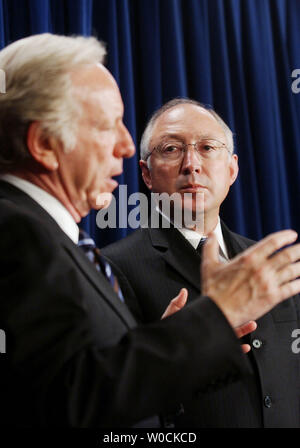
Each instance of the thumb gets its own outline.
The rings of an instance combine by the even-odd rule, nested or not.
[[[188,293],[187,289],[186,288],[182,288],[177,296],[173,299],[172,299],[161,318],[162,319],[163,319],[175,313],[184,307],[187,301]]]
[[[216,235],[213,233],[209,233],[207,240],[204,245],[202,251],[202,261],[201,265],[202,277],[203,279],[208,277],[215,267],[220,264],[219,255],[219,246]]]
[[[188,292],[186,288],[182,288],[177,296],[172,300],[172,304],[176,306],[179,309],[183,308],[186,303],[188,295]]]

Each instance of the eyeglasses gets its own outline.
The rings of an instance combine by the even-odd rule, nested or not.
[[[193,146],[197,154],[203,159],[217,159],[220,155],[223,149],[227,150],[230,155],[231,153],[225,144],[217,140],[211,139],[204,139],[195,143],[187,144],[176,141],[172,141],[162,143],[156,147],[146,156],[145,161],[155,152],[157,153],[158,157],[166,161],[178,161],[183,159],[186,152],[189,146]]]

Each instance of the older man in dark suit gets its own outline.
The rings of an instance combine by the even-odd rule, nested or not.
[[[212,110],[195,101],[187,99],[175,99],[165,105],[155,113],[147,125],[141,141],[141,166],[143,178],[148,188],[155,193],[179,194],[182,210],[182,226],[178,225],[178,212],[176,202],[170,202],[169,213],[164,212],[161,205],[157,210],[160,215],[160,228],[141,228],[129,237],[104,249],[103,253],[119,270],[120,277],[125,277],[132,291],[128,303],[142,322],[151,322],[159,316],[170,299],[184,286],[188,291],[188,301],[193,302],[203,290],[199,276],[202,242],[210,232],[214,233],[219,245],[220,258],[224,263],[251,246],[254,242],[229,230],[219,217],[219,209],[238,173],[238,156],[234,154],[232,133],[222,119]],[[204,427],[300,427],[299,358],[291,352],[290,337],[293,329],[299,327],[299,295],[278,306],[258,321],[258,328],[244,340],[253,347],[249,357],[253,370],[253,376],[222,388],[202,395],[199,399],[185,403],[176,421],[177,425]],[[194,223],[184,223],[183,213],[189,211]]]
[[[1,358],[1,425],[35,427],[93,427],[133,425],[169,408],[177,402],[250,373],[233,328],[260,316],[290,295],[300,290],[300,267],[290,263],[300,258],[300,245],[288,248],[270,258],[273,251],[296,240],[297,234],[289,230],[271,236],[245,256],[224,266],[218,262],[216,241],[213,236],[205,249],[207,261],[202,277],[206,282],[202,298],[174,315],[149,326],[139,326],[124,302],[117,282],[105,261],[89,241],[85,241],[86,254],[78,247],[79,231],[77,224],[93,207],[97,209],[100,194],[110,195],[117,184],[111,177],[121,173],[123,157],[131,157],[134,151],[133,142],[123,122],[123,106],[117,83],[101,63],[104,53],[103,46],[94,38],[75,38],[42,34],[17,41],[0,52],[0,66],[6,73],[6,93],[0,96],[0,292],[0,325],[6,336],[6,353]],[[240,276],[234,292],[231,288],[237,266],[242,261],[247,276]],[[268,276],[280,276],[275,287],[268,284]],[[268,275],[259,266],[268,266]],[[211,281],[220,277],[222,282]]]

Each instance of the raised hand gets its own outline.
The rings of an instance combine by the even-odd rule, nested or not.
[[[283,248],[297,239],[297,233],[291,230],[286,230],[271,234],[258,243],[252,246],[229,262],[224,264],[219,261],[218,248],[218,243],[214,234],[210,235],[203,249],[202,276],[202,293],[208,296],[217,304],[233,327],[235,328],[250,320],[255,320],[260,317],[282,301],[300,292],[300,267],[300,244]]]

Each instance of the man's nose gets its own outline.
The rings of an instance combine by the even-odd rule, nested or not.
[[[135,152],[135,146],[131,136],[128,130],[124,124],[123,121],[120,125],[118,139],[116,146],[116,155],[117,157],[128,158],[133,156]]]
[[[194,145],[187,145],[185,150],[181,168],[183,174],[189,174],[194,172],[199,173],[201,172],[202,166],[202,161],[201,157],[196,150]]]

